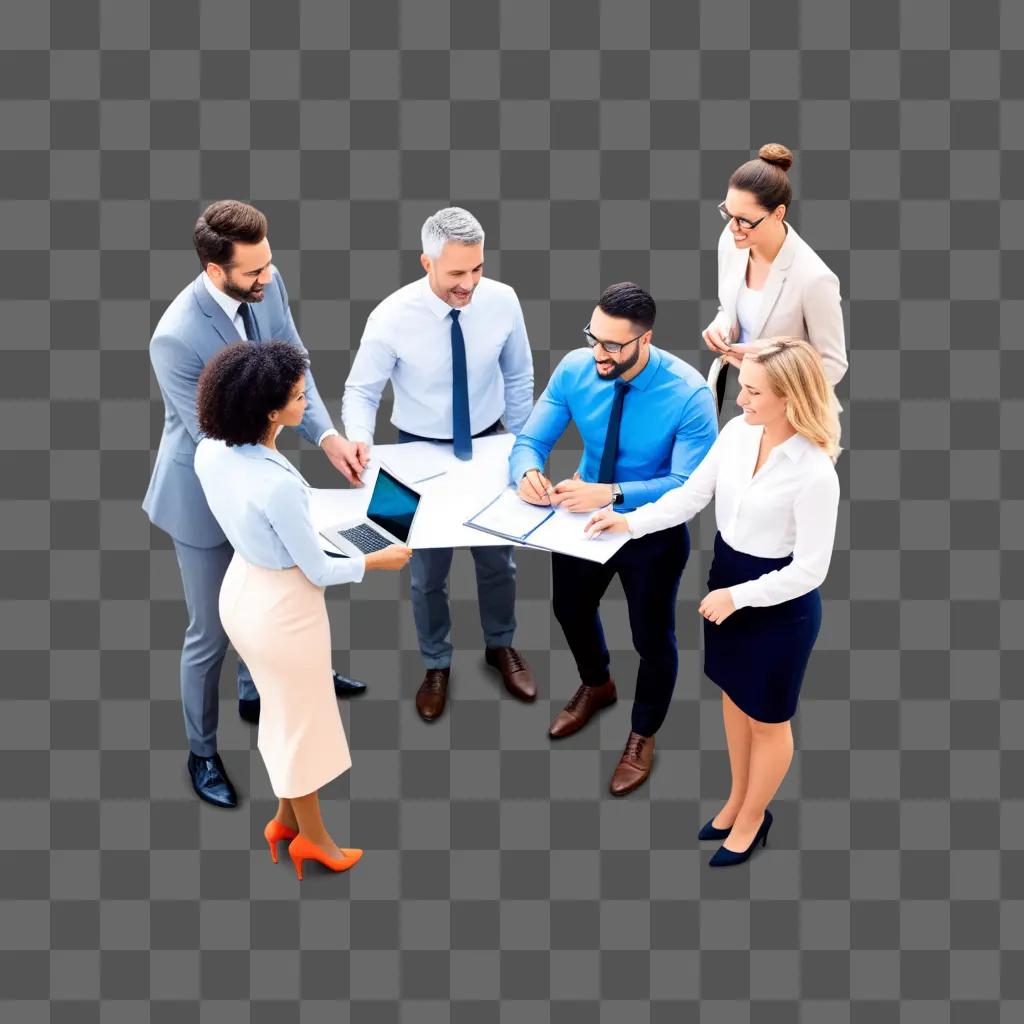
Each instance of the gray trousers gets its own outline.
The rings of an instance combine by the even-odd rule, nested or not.
[[[452,654],[451,634],[451,616],[448,595],[448,578],[453,556],[453,549],[426,549],[414,551],[411,561],[411,598],[421,654],[427,668],[445,668],[450,666]],[[480,618],[487,648],[511,645],[515,630],[515,582],[516,570],[511,547],[471,547],[475,564]]]
[[[181,575],[189,619],[182,651],[180,671],[181,696],[187,737],[191,751],[199,757],[212,757],[217,751],[218,695],[220,674],[228,643],[219,615],[219,595],[223,579],[234,552],[228,541],[214,548],[198,548],[173,540]],[[239,659],[237,669],[238,697],[245,700],[257,699],[258,695],[247,666]]]

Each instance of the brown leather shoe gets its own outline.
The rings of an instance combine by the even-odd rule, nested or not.
[[[623,754],[613,774],[610,785],[610,790],[613,795],[622,796],[631,792],[645,782],[651,773],[655,746],[655,736],[645,737],[631,731]]]
[[[439,669],[427,669],[425,677],[416,694],[416,708],[422,719],[429,722],[434,720],[441,715],[445,707],[448,683],[450,676],[450,667]]]
[[[596,712],[614,703],[618,699],[614,680],[610,679],[598,686],[581,685],[564,709],[557,714],[549,730],[549,735],[554,738],[563,738],[573,734],[583,727]]]
[[[537,692],[535,680],[531,669],[515,648],[508,646],[503,647],[487,648],[485,654],[486,663],[500,671],[506,690],[519,700],[530,702],[536,700]]]

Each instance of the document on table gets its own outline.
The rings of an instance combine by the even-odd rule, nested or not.
[[[457,461],[453,453],[452,445],[429,442],[411,442],[406,444],[382,446],[387,450],[381,453],[381,459],[393,473],[407,483],[416,485],[443,475],[453,468]],[[377,460],[379,454],[375,451],[372,457]]]
[[[555,514],[553,508],[532,505],[519,498],[515,490],[508,487],[476,514],[466,521],[465,525],[489,533],[498,535],[520,544],[526,543],[531,534]]]
[[[513,488],[506,488],[478,513],[466,521],[465,526],[503,537],[518,544],[535,547],[600,563],[604,563],[631,538],[628,533],[603,533],[592,539],[585,536],[584,529],[594,512],[574,513],[563,509],[532,505],[522,500]]]

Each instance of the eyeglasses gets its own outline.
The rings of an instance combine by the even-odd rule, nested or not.
[[[599,345],[609,354],[618,354],[623,348],[627,347],[637,341],[645,335],[647,331],[624,343],[607,342],[597,338],[590,332],[590,322],[583,329],[583,333],[587,344],[591,349]]]
[[[755,229],[768,216],[768,213],[754,222],[742,217],[736,217],[727,211],[724,200],[717,208],[723,218],[726,222],[734,220],[741,229],[748,231]]]

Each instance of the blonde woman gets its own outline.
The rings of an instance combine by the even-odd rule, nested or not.
[[[700,831],[699,838],[725,840],[709,864],[724,867],[746,861],[759,841],[764,845],[773,820],[768,805],[788,771],[794,750],[790,720],[795,713],[804,673],[821,624],[821,602],[818,588],[827,574],[833,547],[840,489],[834,463],[840,451],[837,404],[817,351],[803,339],[778,338],[753,344],[740,364],[738,404],[744,413],[727,423],[705,458],[684,485],[625,516],[604,508],[588,522],[587,532],[627,531],[635,538],[688,521],[715,498],[718,530],[706,595],[698,608],[705,621],[705,674],[722,689],[723,712],[732,778],[730,795],[722,808]]]

